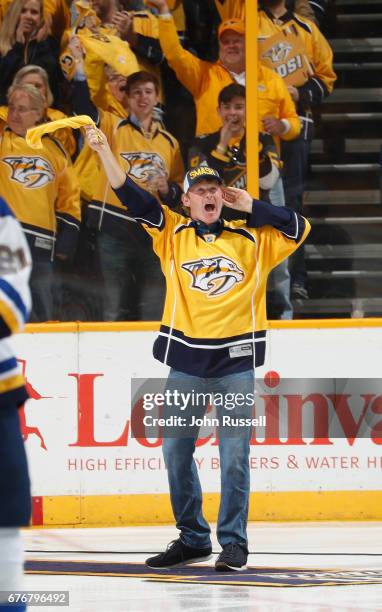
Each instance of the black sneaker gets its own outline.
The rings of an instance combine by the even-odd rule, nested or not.
[[[219,555],[216,561],[215,566],[215,571],[242,571],[247,569],[247,560],[248,552],[244,548],[237,544],[231,544],[225,545],[222,551]]]
[[[165,552],[159,554],[146,560],[145,564],[150,567],[159,569],[164,568],[168,568],[180,565],[195,563],[201,561],[205,561],[211,558],[212,554],[212,550],[211,546],[207,548],[195,548],[185,545],[180,538],[169,543]]]

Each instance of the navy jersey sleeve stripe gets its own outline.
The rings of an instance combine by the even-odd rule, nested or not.
[[[257,228],[269,225],[283,233],[286,237],[299,242],[304,232],[305,226],[305,221],[303,217],[287,207],[280,207],[258,200],[253,200],[252,211],[247,220],[248,227]]]
[[[126,176],[125,183],[114,191],[121,202],[127,208],[129,215],[137,221],[148,224],[152,226],[159,227],[163,227],[163,214],[161,206],[155,197],[148,192],[137,185],[133,180]]]

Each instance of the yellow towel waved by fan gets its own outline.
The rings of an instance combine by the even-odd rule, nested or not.
[[[91,126],[97,129],[97,128],[93,120],[87,115],[80,115],[73,117],[69,117],[45,123],[32,128],[28,129],[26,135],[26,143],[33,148],[38,149],[42,149],[42,142],[41,138],[45,134],[53,132],[59,129],[68,127],[73,129],[80,128],[84,126]]]

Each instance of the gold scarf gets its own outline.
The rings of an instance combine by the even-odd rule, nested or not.
[[[93,120],[88,115],[78,115],[80,116],[69,117],[45,123],[32,128],[28,129],[25,137],[27,144],[33,148],[40,149],[42,148],[42,142],[41,138],[45,134],[53,132],[61,128],[70,128],[74,129],[83,127],[84,126],[91,126],[97,129]]]

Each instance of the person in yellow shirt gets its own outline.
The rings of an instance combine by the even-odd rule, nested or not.
[[[164,56],[159,41],[159,37],[158,20],[156,16],[146,9],[143,3],[139,2],[128,2],[124,4],[126,10],[116,12],[113,16],[112,22],[122,40],[126,40],[136,55],[139,66],[139,70],[144,70],[153,73],[158,79],[160,83],[160,101],[163,102],[163,90],[160,66],[163,61]]]
[[[152,0],[159,11],[159,31],[162,48],[169,64],[175,71],[180,82],[190,91],[194,98],[197,117],[196,136],[214,132],[222,126],[221,120],[216,111],[220,91],[226,86],[234,82],[245,85],[245,27],[242,21],[233,19],[222,23],[219,27],[219,61],[212,63],[201,60],[182,47],[177,36],[175,27],[167,5],[166,0]],[[277,129],[278,135],[287,140],[295,138],[301,129],[296,115],[294,106],[281,79],[274,79],[272,71],[259,68],[259,99],[262,104],[264,116],[270,115],[269,110],[272,106],[272,99],[286,98],[282,106],[282,113],[275,118],[284,119],[289,123],[284,123],[284,127],[274,124],[268,125],[266,130],[272,133]]]
[[[215,131],[222,126],[216,113],[218,94],[223,87],[235,81],[245,85],[245,34],[244,24],[240,21],[222,24],[219,29],[219,60],[214,63],[203,61],[182,47],[178,37],[175,25],[166,0],[153,0],[152,4],[158,9],[159,27],[159,38],[163,52],[170,66],[175,72],[178,79],[192,94],[195,102],[197,119],[196,135]]]
[[[194,168],[204,163],[218,171],[224,181],[225,185],[243,189],[247,188],[246,153],[246,138],[245,119],[246,111],[245,88],[237,83],[233,83],[224,88],[219,95],[217,112],[221,117],[223,124],[222,128],[216,132],[198,137],[194,141],[189,151],[189,167]],[[262,200],[269,201],[269,191],[278,179],[280,174],[279,170],[282,164],[278,155],[275,142],[272,136],[263,132],[259,132],[259,174],[260,196]],[[228,209],[223,211],[224,218],[228,220],[240,218],[239,213]]]
[[[287,205],[300,212],[302,208],[308,165],[309,150],[314,131],[313,112],[332,91],[336,77],[333,67],[333,54],[329,44],[316,25],[308,19],[304,18],[288,9],[285,0],[262,0],[263,9],[259,13],[259,23],[258,32],[260,44],[260,59],[262,59],[261,47],[269,38],[274,38],[274,45],[269,52],[272,59],[277,58],[277,49],[280,42],[276,39],[284,40],[286,33],[295,32],[302,49],[301,53],[296,49],[294,56],[292,47],[288,60],[275,68],[288,84],[288,89],[293,99],[302,124],[300,137],[290,142],[283,142],[281,154],[284,164],[284,186]],[[294,257],[291,267],[292,281],[292,297],[308,299],[307,278],[303,247]],[[295,68],[299,60],[307,66],[306,76],[295,82]],[[272,53],[274,47],[276,53]]]
[[[116,10],[116,3],[109,0],[101,0],[96,6],[92,7],[78,1],[76,7],[79,13],[72,27],[65,32],[61,40],[60,66],[65,77],[70,81],[75,73],[75,59],[71,46],[74,35],[79,38],[86,53],[84,61],[85,70],[92,98],[97,105],[102,104],[105,95],[106,77],[103,65],[108,64],[121,74],[126,77],[139,69],[137,58],[127,41],[121,40],[116,29],[111,21]]]
[[[53,263],[55,258],[65,261],[70,260],[74,255],[79,235],[80,219],[79,187],[68,155],[57,140],[49,136],[44,136],[42,149],[35,150],[26,143],[25,136],[28,129],[42,122],[45,110],[45,99],[33,85],[14,85],[8,95],[8,120],[0,138],[0,183],[8,198],[13,211],[21,224],[31,250],[33,262],[33,270],[31,278],[31,288],[33,300],[32,320],[37,321],[51,320],[53,316],[53,290],[54,274]]]

